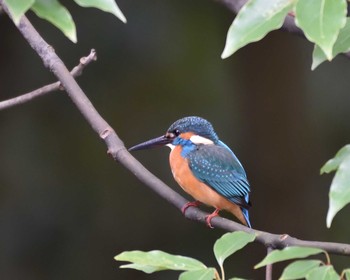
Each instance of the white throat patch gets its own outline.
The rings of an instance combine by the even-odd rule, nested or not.
[[[175,147],[175,145],[171,144],[166,144],[166,146],[168,146],[172,151]]]
[[[197,135],[194,135],[190,137],[190,141],[194,143],[194,144],[198,144],[211,145],[215,143],[211,140],[201,136]]]

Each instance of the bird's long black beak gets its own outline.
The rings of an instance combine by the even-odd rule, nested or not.
[[[134,146],[128,149],[129,151],[133,151],[145,149],[157,147],[164,146],[167,144],[171,143],[173,139],[170,138],[165,135],[158,137],[147,141]]]

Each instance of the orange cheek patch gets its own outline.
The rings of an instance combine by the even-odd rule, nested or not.
[[[195,136],[195,134],[191,132],[187,132],[185,133],[181,133],[180,136],[183,140],[184,139],[189,140],[194,134]]]

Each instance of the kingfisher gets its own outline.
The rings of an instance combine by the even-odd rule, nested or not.
[[[135,151],[154,147],[167,146],[171,148],[169,159],[171,170],[174,178],[184,191],[193,197],[195,201],[186,203],[182,209],[183,215],[189,206],[197,206],[201,203],[214,207],[215,211],[206,217],[206,222],[208,226],[212,228],[211,221],[212,218],[219,215],[219,210],[225,210],[233,214],[240,222],[251,228],[248,209],[252,206],[249,198],[250,190],[250,186],[244,168],[232,150],[223,142],[219,138],[210,122],[200,117],[194,116],[188,116],[180,119],[174,122],[169,128],[164,135],[131,147],[128,151]]]

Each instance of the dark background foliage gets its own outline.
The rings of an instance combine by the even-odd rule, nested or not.
[[[337,215],[330,230],[326,229],[325,222],[331,176],[319,176],[319,167],[341,147],[349,142],[350,126],[348,60],[341,56],[330,64],[323,65],[314,72],[310,71],[312,46],[301,38],[277,31],[258,43],[249,45],[227,60],[220,59],[228,27],[235,16],[213,1],[133,1],[119,0],[118,4],[127,16],[128,24],[124,25],[111,15],[92,9],[84,9],[66,1],[77,25],[79,43],[74,45],[52,26],[30,13],[28,17],[71,69],[92,47],[97,50],[98,60],[86,69],[79,83],[99,111],[114,128],[128,146],[162,134],[173,121],[186,115],[199,115],[211,121],[222,140],[232,147],[246,168],[253,189],[251,217],[254,228],[277,233],[287,233],[303,239],[349,242],[348,208]],[[127,171],[107,157],[104,145],[86,123],[64,92],[57,92],[24,105],[0,112],[0,279],[177,279],[175,272],[162,272],[149,276],[139,272],[119,269],[112,257],[125,250],[164,250],[172,253],[193,256],[210,265],[215,265],[212,247],[214,241],[224,233],[184,219],[178,211],[149,190]],[[15,96],[55,80],[4,14],[0,15],[0,100]],[[254,243],[227,261],[227,275],[261,279],[264,271],[251,269],[265,254],[265,247]],[[135,152],[135,156],[148,168],[175,189],[181,191],[174,181],[168,166],[168,150],[164,149]],[[341,269],[348,260],[334,257],[336,268]]]

